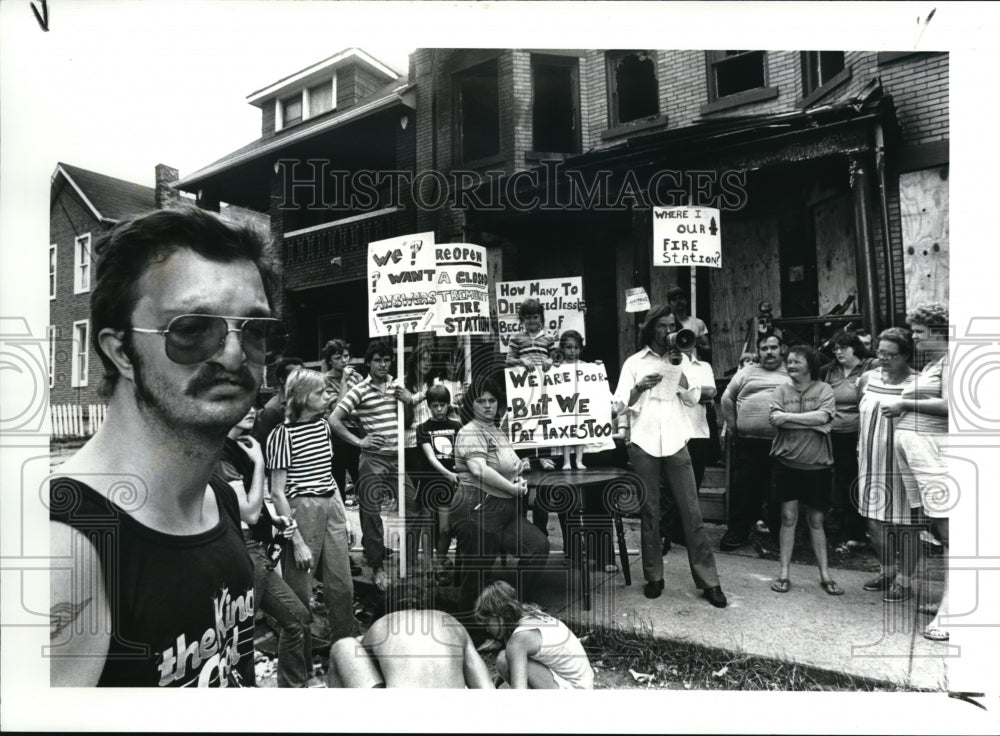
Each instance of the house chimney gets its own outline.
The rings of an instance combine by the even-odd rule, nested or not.
[[[169,185],[179,180],[179,173],[177,169],[163,164],[157,164],[155,167],[155,205],[157,209],[163,209],[171,207],[179,203],[180,199],[180,193]]]

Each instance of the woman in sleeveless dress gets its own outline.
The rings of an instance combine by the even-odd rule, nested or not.
[[[916,525],[921,521],[919,509],[911,509],[895,457],[894,446],[894,419],[884,416],[881,411],[882,403],[895,401],[907,386],[911,385],[915,375],[911,365],[913,346],[909,331],[901,328],[889,328],[880,334],[876,356],[880,367],[866,373],[860,379],[857,504],[860,515],[867,520],[869,536],[880,563],[880,574],[863,585],[865,590],[882,592],[884,598],[891,595],[893,588],[902,585],[908,587],[916,563],[919,550],[919,531]]]

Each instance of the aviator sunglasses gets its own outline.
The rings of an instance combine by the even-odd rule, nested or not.
[[[257,365],[267,365],[276,361],[284,348],[286,336],[283,323],[275,318],[254,317],[250,318],[195,314],[185,314],[172,318],[164,330],[131,327],[132,332],[163,335],[165,340],[165,351],[168,358],[179,365],[192,365],[206,361],[218,352],[230,332],[239,332],[239,341],[248,362]]]

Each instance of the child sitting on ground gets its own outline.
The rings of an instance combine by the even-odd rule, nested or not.
[[[504,581],[495,581],[485,588],[476,601],[475,612],[477,619],[485,625],[490,637],[506,645],[496,659],[497,671],[512,689],[594,689],[594,674],[585,651],[578,638],[559,620],[550,616],[534,605],[521,603],[513,587]]]
[[[451,403],[451,393],[442,385],[434,385],[427,389],[426,400],[432,417],[418,426],[416,433],[418,446],[423,452],[429,472],[422,483],[423,503],[437,518],[434,551],[434,568],[440,583],[446,574],[444,569],[452,566],[447,559],[451,539],[449,511],[459,478],[454,471],[454,446],[455,438],[462,425],[459,421],[449,418]]]

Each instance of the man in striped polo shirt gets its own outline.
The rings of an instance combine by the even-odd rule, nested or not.
[[[388,586],[388,578],[383,569],[385,555],[384,530],[380,509],[382,497],[395,492],[398,484],[397,448],[400,438],[397,423],[397,401],[411,402],[413,398],[403,386],[395,384],[389,373],[394,353],[390,344],[376,340],[369,345],[365,357],[369,376],[349,390],[329,418],[329,424],[338,438],[360,449],[358,491],[363,550],[366,563],[371,567],[375,586],[384,591]],[[409,477],[404,477],[407,519],[414,519],[419,513],[415,487]],[[367,435],[360,439],[343,424],[348,417],[355,417]]]

